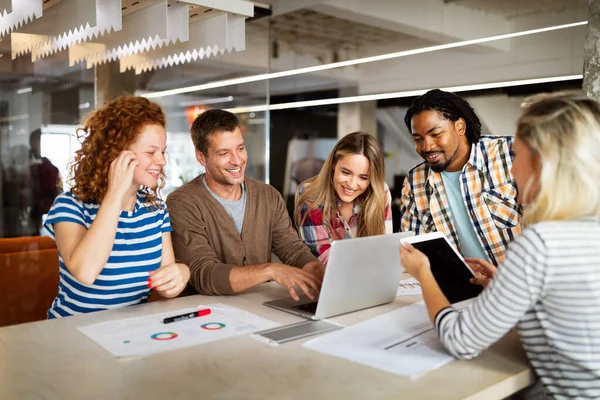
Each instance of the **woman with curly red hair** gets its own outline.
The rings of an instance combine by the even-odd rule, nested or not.
[[[121,96],[92,112],[78,131],[83,146],[76,153],[71,169],[72,190],[58,196],[49,212],[44,226],[55,240],[58,248],[60,277],[58,294],[48,312],[48,319],[113,308],[145,302],[154,288],[167,299],[177,296],[185,287],[190,276],[187,265],[175,263],[170,233],[171,229],[168,211],[163,201],[159,199],[159,190],[164,184],[164,174],[166,143],[165,116],[159,106],[142,97]]]

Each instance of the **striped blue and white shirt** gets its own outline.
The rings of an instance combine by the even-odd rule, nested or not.
[[[120,215],[114,244],[108,261],[93,284],[87,285],[79,282],[67,269],[59,251],[59,281],[58,294],[48,312],[49,319],[137,304],[146,301],[152,291],[147,287],[149,272],[160,268],[162,255],[162,233],[171,231],[169,215],[165,204],[160,201],[158,209],[145,201],[145,194],[138,192],[134,211],[122,211]],[[99,207],[97,202],[83,202],[68,191],[58,196],[49,212],[44,226],[54,240],[54,225],[61,222],[74,222],[89,229],[96,217]]]
[[[441,341],[454,356],[467,359],[473,357],[499,339],[516,324],[523,346],[534,369],[549,393],[556,399],[576,398],[581,399],[600,399],[600,218],[587,218],[575,221],[542,222],[528,228],[510,245],[504,262],[488,287],[461,314],[450,307],[439,312],[434,322]]]

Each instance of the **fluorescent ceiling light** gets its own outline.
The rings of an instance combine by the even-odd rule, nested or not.
[[[418,96],[423,94],[432,88],[407,91],[394,92],[324,99],[286,103],[232,108],[226,110],[234,113],[242,113],[279,110],[295,108],[308,107],[358,102]],[[571,75],[529,79],[476,84],[439,88],[442,90],[453,92],[458,92],[500,88],[536,84],[566,81],[572,80],[583,79],[583,74]]]
[[[586,25],[588,21],[581,21],[572,23],[498,35],[482,38],[456,42],[403,51],[339,62],[326,64],[315,66],[272,73],[268,73],[230,79],[204,84],[144,94],[142,96],[148,98],[155,98],[168,96],[185,93],[194,92],[221,87],[278,78],[309,73],[367,63],[403,57],[448,49],[461,47],[518,37]]]
[[[193,106],[206,105],[211,104],[215,104],[229,102],[233,101],[233,96],[228,96],[226,97],[212,98],[202,99],[187,101],[183,101],[178,104],[182,107]]]
[[[27,87],[25,88],[19,89],[15,92],[18,94],[23,94],[27,93],[32,92],[32,87]]]

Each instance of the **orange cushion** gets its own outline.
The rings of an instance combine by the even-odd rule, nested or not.
[[[55,241],[49,237],[43,236],[32,236],[30,237],[4,238],[0,239],[0,253],[8,253],[49,249],[55,249],[56,247]]]
[[[2,277],[0,281],[0,326],[36,321],[46,319],[46,313],[58,292],[59,271],[58,262],[58,249],[46,249],[44,250],[0,254],[0,273]]]

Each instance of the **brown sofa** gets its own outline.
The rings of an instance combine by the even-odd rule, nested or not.
[[[57,294],[59,277],[58,252],[54,240],[48,237],[33,236],[35,237],[0,238],[0,327],[9,325],[42,320],[46,319],[46,313]],[[154,301],[163,299],[157,292],[153,293],[148,301]]]
[[[7,238],[0,239],[0,269],[2,276],[0,280],[0,326],[3,326],[45,319],[47,311],[57,293],[58,283],[58,252],[54,241],[49,237],[31,237]]]

